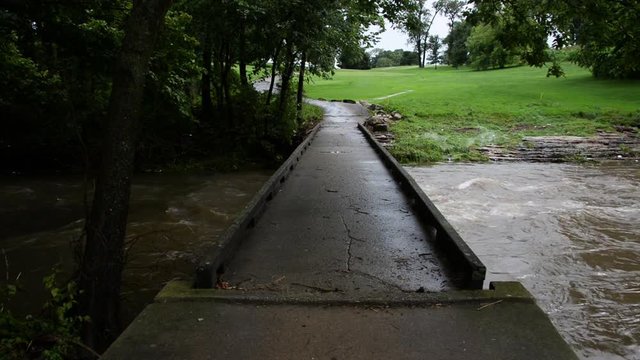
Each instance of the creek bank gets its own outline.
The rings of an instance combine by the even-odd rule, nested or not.
[[[372,104],[364,101],[360,101],[360,104],[370,111],[371,115],[364,123],[364,124],[372,133],[378,142],[379,142],[386,147],[392,147],[395,139],[394,135],[391,131],[391,127],[394,123],[403,119],[403,115],[397,112],[387,112],[384,107],[376,104]]]
[[[600,131],[593,136],[561,136],[557,135],[545,136],[528,136],[522,137],[520,143],[515,146],[491,144],[473,149],[490,161],[562,162],[571,162],[617,160],[640,160],[640,135],[637,127],[629,126],[615,126],[615,132]],[[360,104],[367,108],[371,114],[364,124],[382,145],[392,149],[396,138],[392,130],[395,123],[404,119],[403,115],[395,111],[389,112],[382,106],[361,101]],[[481,129],[471,127],[455,129],[457,133],[474,133]]]
[[[546,136],[524,137],[520,145],[514,148],[495,145],[487,146],[477,149],[493,161],[518,161],[541,162],[558,162],[602,160],[638,160],[640,156],[640,139],[637,128],[625,128],[621,130],[620,126],[615,133],[607,132],[600,132],[591,137],[563,136]]]

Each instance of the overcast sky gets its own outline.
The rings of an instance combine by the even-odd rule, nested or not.
[[[387,24],[385,32],[380,35],[380,41],[372,48],[381,48],[387,50],[394,50],[398,49],[413,50],[412,46],[407,44],[407,36],[399,30],[393,28],[391,24]],[[438,35],[442,38],[447,37],[449,30],[446,18],[440,15],[435,19],[430,32],[430,35]]]

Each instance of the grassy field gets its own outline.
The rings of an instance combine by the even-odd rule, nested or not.
[[[314,98],[367,100],[403,114],[407,118],[391,127],[397,138],[392,153],[403,162],[431,162],[449,158],[455,160],[480,160],[484,157],[474,149],[490,144],[516,145],[523,136],[546,135],[592,135],[599,130],[614,131],[614,125],[640,126],[640,81],[615,81],[594,79],[588,71],[570,64],[564,64],[566,78],[546,78],[546,68],[520,67],[480,72],[467,69],[456,70],[446,67],[419,69],[415,67],[400,67],[369,70],[339,70],[331,80],[314,79],[306,88],[307,96]]]

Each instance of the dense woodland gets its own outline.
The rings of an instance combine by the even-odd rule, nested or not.
[[[371,44],[375,35],[366,31],[370,25],[382,25],[385,18],[405,30],[415,44],[415,54],[396,54],[409,63],[439,62],[442,41],[428,33],[435,16],[442,13],[450,19],[451,35],[443,41],[449,46],[444,61],[456,65],[454,58],[468,56],[460,64],[484,62],[471,55],[474,41],[490,38],[488,67],[502,66],[500,59],[514,55],[528,64],[542,66],[550,60],[546,39],[552,35],[558,48],[574,46],[573,60],[602,77],[638,78],[640,74],[638,1],[567,1],[548,2],[477,0],[467,4],[457,1],[391,0],[267,0],[255,1],[233,0],[0,0],[0,117],[4,123],[0,138],[0,170],[6,173],[84,172],[96,180],[83,235],[76,245],[78,269],[73,282],[59,288],[49,280],[54,298],[45,322],[13,318],[3,307],[0,312],[2,353],[19,358],[68,358],[87,353],[87,347],[102,352],[121,330],[119,296],[131,179],[135,171],[221,159],[244,159],[253,156],[276,160],[286,155],[305,128],[302,105],[305,83],[310,75],[329,76],[338,57],[362,64],[363,48]],[[269,92],[256,93],[251,82],[262,77],[270,82]],[[548,68],[552,75],[561,75],[562,69],[555,63]],[[2,295],[10,295],[16,287],[2,285]],[[36,343],[45,336],[48,342]]]
[[[301,101],[302,85],[307,74],[322,75],[331,73],[338,50],[359,46],[365,40],[364,27],[382,21],[379,12],[384,6],[392,16],[392,2],[378,4],[372,1],[227,1],[185,0],[175,2],[165,16],[145,75],[140,137],[137,144],[136,167],[145,169],[216,157],[239,158],[259,154],[277,158],[287,154],[300,126],[296,103]],[[100,158],[100,149],[112,86],[113,65],[125,35],[125,24],[133,6],[131,1],[35,1],[4,1],[0,3],[0,112],[5,123],[0,138],[2,170],[6,173],[41,172],[94,169]],[[277,74],[283,85],[281,91],[274,80],[268,93],[260,94],[253,90],[251,81],[261,78],[274,79]]]

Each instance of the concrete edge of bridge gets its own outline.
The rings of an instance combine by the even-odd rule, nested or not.
[[[535,303],[534,299],[520,282],[492,282],[489,290],[458,290],[443,292],[427,292],[423,293],[413,292],[377,293],[359,295],[354,297],[352,293],[347,294],[339,292],[310,291],[288,292],[244,290],[240,288],[222,289],[201,289],[193,288],[191,281],[175,280],[166,284],[153,300],[157,303],[178,302],[215,302],[245,304],[271,304],[344,306],[348,305],[371,306],[427,306],[450,305],[466,303],[483,303],[487,304],[507,302]]]
[[[304,140],[264,184],[237,218],[227,229],[220,238],[217,246],[204,255],[197,262],[195,281],[191,285],[196,288],[214,288],[219,276],[224,271],[225,263],[230,259],[240,246],[243,239],[248,231],[252,229],[266,209],[269,203],[276,195],[298,163],[312,142],[321,127],[322,122],[313,128]]]
[[[441,247],[451,262],[452,266],[462,271],[462,287],[466,289],[482,289],[486,274],[486,267],[423,191],[415,181],[389,151],[376,140],[374,136],[363,124],[359,122],[358,127],[368,141],[399,184],[411,199],[414,207],[421,220],[431,227],[432,234],[437,246]]]

